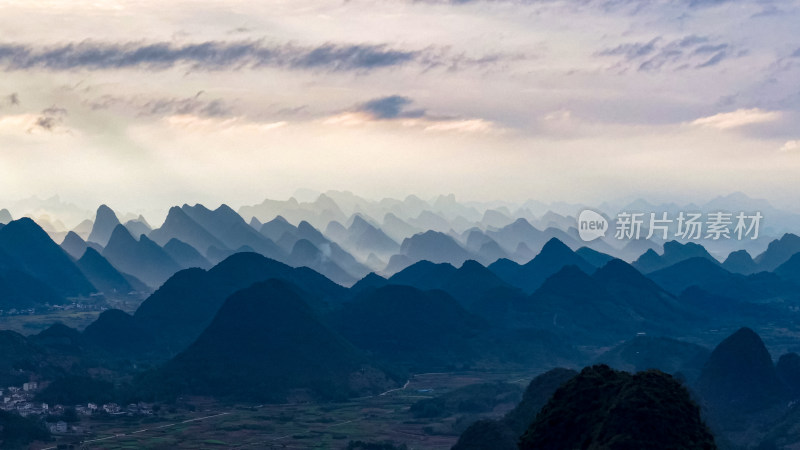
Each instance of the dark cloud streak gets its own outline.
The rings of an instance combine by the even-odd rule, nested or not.
[[[384,120],[400,118],[419,118],[425,116],[426,111],[422,109],[412,110],[408,110],[405,108],[414,101],[407,97],[395,95],[371,100],[360,105],[357,109],[362,112],[368,113],[375,118]]]
[[[234,42],[214,41],[192,44],[176,45],[169,43],[114,43],[85,41],[41,48],[27,45],[0,43],[0,66],[7,71],[41,69],[50,71],[136,69],[154,71],[166,70],[178,66],[186,66],[192,70],[210,71],[249,68],[273,67],[292,69],[310,69],[330,71],[362,71],[402,65],[419,59],[422,52],[397,50],[384,45],[348,45],[326,44],[316,47],[305,47],[293,45],[272,45],[259,41],[244,41]]]

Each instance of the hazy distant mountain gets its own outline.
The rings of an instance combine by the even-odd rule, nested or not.
[[[212,267],[212,264],[205,258],[192,246],[175,238],[171,238],[163,247],[164,251],[175,261],[181,266],[186,268],[197,267],[204,269],[208,269]]]
[[[298,228],[291,224],[282,217],[277,215],[275,218],[263,224],[260,229],[260,233],[275,242],[276,242],[287,233],[291,235],[295,235]]]
[[[93,227],[93,221],[89,219],[85,219],[76,226],[71,230],[84,240],[88,239],[89,236]]]
[[[212,211],[199,204],[194,206],[183,205],[182,210],[197,223],[221,241],[227,248],[236,249],[246,246],[272,259],[282,260],[285,256],[275,243],[248,225],[241,216],[225,204]],[[190,244],[194,246],[190,241],[184,241]]]
[[[399,251],[400,245],[389,237],[382,231],[363,219],[360,215],[354,216],[352,224],[346,229],[346,234],[341,241],[340,244],[360,255],[366,255],[373,253],[379,256],[390,256]]]
[[[741,328],[723,341],[713,350],[696,383],[696,390],[714,413],[727,415],[747,413],[774,405],[785,393],[770,355],[760,337],[749,328]]]
[[[66,252],[51,240],[49,236],[32,220],[28,218],[22,218],[7,224],[0,231],[0,250],[6,255],[6,259],[11,261],[11,266],[32,276],[49,285],[55,292],[64,297],[85,296],[96,290],[89,281],[80,271]]]
[[[151,231],[148,236],[155,242],[162,246],[166,244],[172,239],[177,239],[188,244],[197,250],[203,255],[207,255],[209,247],[214,246],[221,249],[227,249],[227,247],[207,230],[187,215],[185,211],[178,207],[171,207],[163,224],[160,228]]]
[[[105,205],[101,205],[97,210],[95,219],[93,223],[92,230],[87,240],[93,242],[97,243],[104,247],[106,246],[114,230],[120,223],[114,211]]]
[[[78,235],[75,232],[71,231],[66,234],[64,241],[61,244],[61,248],[63,249],[71,256],[76,260],[80,258],[87,249],[87,243]]]
[[[788,233],[783,235],[780,239],[770,242],[766,251],[756,257],[755,261],[758,265],[758,270],[772,271],[788,260],[793,255],[800,252],[800,237],[794,234]]]
[[[746,275],[752,274],[758,271],[757,264],[746,250],[739,250],[730,253],[721,266],[730,272]]]
[[[308,267],[324,275],[330,279],[342,285],[349,286],[353,284],[356,280],[353,276],[343,269],[331,258],[330,254],[326,254],[309,241],[305,239],[301,239],[296,241],[287,261],[291,265],[297,267]]]
[[[6,224],[12,221],[13,220],[12,216],[8,210],[6,209],[0,209],[0,224]]]
[[[401,246],[400,255],[406,257],[402,259],[403,263],[396,263],[401,260],[393,256],[386,270],[391,273],[401,270],[407,266],[406,261],[412,264],[415,262],[425,260],[437,263],[443,263],[445,262],[456,265],[461,265],[467,260],[472,258],[471,254],[457,243],[452,237],[443,233],[435,231],[428,231],[424,233],[420,233],[404,240]]]
[[[373,365],[359,351],[337,334],[321,323],[309,306],[296,294],[294,288],[281,281],[274,280],[254,285],[230,296],[221,307],[211,323],[192,345],[169,362],[154,376],[153,389],[173,395],[180,394],[212,395],[216,397],[259,402],[283,402],[292,398],[344,399],[351,396],[377,393],[397,385],[397,381]]]
[[[401,242],[406,238],[410,237],[422,230],[404,221],[392,213],[387,213],[384,217],[381,229],[391,238],[397,242]]]
[[[76,262],[81,271],[92,283],[100,292],[109,296],[122,295],[127,295],[133,291],[137,291],[141,286],[135,287],[99,253],[92,248],[87,248],[81,258]]]
[[[609,365],[613,368],[633,373],[651,369],[657,369],[670,374],[680,373],[690,380],[695,379],[700,373],[710,354],[709,350],[702,346],[665,337],[638,336],[605,352],[596,358],[595,362]]]
[[[147,222],[141,214],[137,219],[127,221],[124,225],[129,231],[133,236],[148,235],[152,230],[151,226]]]
[[[440,369],[448,365],[464,365],[476,357],[467,339],[483,326],[482,321],[468,313],[455,299],[440,291],[424,291],[408,286],[388,285],[377,289],[366,291],[354,301],[344,304],[342,309],[333,313],[332,322],[338,331],[357,346],[370,352],[382,361],[400,365],[412,371]]]
[[[720,263],[710,255],[703,246],[692,242],[688,242],[684,244],[676,241],[670,241],[663,244],[663,254],[659,255],[654,250],[649,250],[639,257],[633,264],[636,269],[643,273],[650,273],[673,265],[685,260],[692,258],[704,258],[716,264]]]
[[[118,225],[114,230],[109,241],[102,254],[114,267],[123,272],[128,273],[138,278],[152,288],[158,287],[181,268],[160,246],[142,234],[138,242],[123,225]]]
[[[546,241],[544,237],[544,233],[534,227],[525,218],[520,218],[499,230],[493,231],[487,231],[486,234],[505,248],[511,250],[516,250],[520,244],[523,244],[534,253],[543,246]]]
[[[705,450],[716,449],[714,438],[701,418],[699,408],[692,400],[687,389],[670,376],[655,370],[631,374],[613,370],[605,365],[584,368],[579,374],[558,389],[523,435],[519,443],[519,449],[557,450],[568,448],[599,449],[603,448],[658,449],[690,449]]]

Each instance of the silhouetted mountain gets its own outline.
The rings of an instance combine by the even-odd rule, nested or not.
[[[308,305],[295,293],[295,289],[280,281],[272,280],[256,284],[234,294],[227,299],[210,324],[192,345],[169,362],[156,374],[152,389],[169,395],[184,394],[212,395],[217,397],[251,401],[283,402],[290,398],[308,396],[325,399],[341,399],[356,395],[378,393],[398,383],[385,373],[371,364],[358,350],[320,322]]]
[[[719,262],[711,256],[703,246],[692,242],[682,244],[676,241],[667,241],[663,247],[663,254],[659,255],[653,251],[649,250],[633,263],[633,266],[642,273],[650,273],[673,265],[686,260],[694,258],[703,258],[719,266]]]
[[[175,238],[171,238],[163,248],[168,255],[181,266],[186,268],[197,267],[204,269],[209,269],[213,265],[205,258],[192,246]]]
[[[87,248],[83,255],[76,263],[81,271],[100,292],[110,296],[119,295],[126,295],[136,290],[121,273],[114,268],[108,261],[95,250],[91,248]]]
[[[716,449],[713,437],[701,419],[698,406],[693,402],[687,390],[669,375],[656,370],[641,372],[634,375],[613,370],[606,366],[600,365],[583,369],[581,373],[560,387],[534,420],[522,437],[519,444],[520,449],[559,450],[569,448],[600,449],[604,448],[635,449]]]
[[[342,308],[332,314],[331,319],[336,329],[357,346],[370,352],[382,361],[403,366],[411,370],[430,370],[468,363],[476,356],[469,345],[468,338],[474,335],[477,330],[483,327],[483,322],[468,313],[450,296],[440,291],[423,291],[407,286],[388,285],[377,289],[366,291],[354,301],[344,304]]]
[[[498,288],[512,288],[487,268],[472,260],[468,260],[458,269],[447,263],[433,263],[429,261],[420,261],[397,273],[388,279],[388,284],[411,286],[421,290],[441,289],[457,299],[463,305],[467,306],[472,304],[488,292]]]
[[[765,292],[760,292],[755,289],[745,276],[731,273],[714,263],[703,257],[695,257],[680,262],[676,264],[649,274],[648,276],[666,290],[677,295],[692,286],[697,286],[708,292],[736,299],[751,299],[764,298]]]
[[[616,369],[633,373],[651,369],[657,369],[670,374],[680,373],[690,380],[694,379],[698,376],[710,354],[709,350],[701,346],[664,337],[638,336],[611,349],[596,358],[596,363],[606,364]]]
[[[388,280],[373,272],[372,272],[354,284],[349,290],[353,293],[360,293],[366,290],[382,287],[388,284]]]
[[[106,246],[114,230],[120,223],[114,211],[105,205],[101,205],[97,210],[96,215],[91,232],[87,240],[93,242],[97,243],[104,247]]]
[[[193,342],[210,322],[228,296],[257,282],[273,279],[283,279],[302,287],[308,302],[321,309],[327,301],[335,302],[346,295],[346,290],[313,270],[306,268],[294,268],[255,253],[237,253],[208,271],[194,268],[180,271],[173,276],[152,295],[141,304],[134,315],[138,322],[158,335],[160,349],[169,354],[175,354]]]
[[[583,258],[588,263],[595,267],[602,267],[615,258],[612,256],[587,247],[580,247],[575,253],[579,256]]]
[[[800,253],[796,253],[790,257],[787,261],[783,263],[774,270],[774,273],[783,279],[794,283],[800,285]]]
[[[662,324],[669,329],[664,331],[676,331],[669,326],[682,325],[696,317],[687,310],[671,295],[650,279],[644,276],[632,266],[620,259],[613,259],[594,273],[591,277],[597,282],[615,299],[615,303],[627,308],[627,321],[643,325],[650,321],[650,325]]]
[[[96,290],[76,266],[68,254],[50,239],[48,235],[32,220],[28,218],[23,218],[9,223],[0,230],[0,250],[7,256],[0,258],[12,261],[9,265],[38,279],[45,283],[61,296],[69,297],[78,296],[86,296]]]
[[[10,213],[7,209],[0,209],[0,224],[6,224],[12,221],[13,219],[12,215]]]
[[[66,303],[66,299],[43,281],[17,269],[0,269],[0,309],[4,310],[17,309],[24,309],[47,304],[53,305]]]
[[[421,290],[426,290],[439,289],[444,283],[444,281],[454,274],[457,270],[454,266],[448,263],[435,263],[423,260],[416,263],[391,276],[388,280],[389,284],[411,286]]]
[[[548,371],[536,377],[530,382],[523,395],[522,401],[511,411],[504,417],[503,422],[507,424],[518,438],[527,428],[535,419],[541,409],[545,406],[556,390],[577,375],[578,373],[573,370],[561,368],[556,368]]]
[[[715,415],[741,414],[765,408],[777,403],[784,393],[783,387],[779,379],[770,355],[760,337],[749,328],[741,328],[723,341],[713,350],[696,383],[696,389]]]
[[[67,326],[60,322],[57,322],[36,335],[29,336],[28,340],[41,347],[63,354],[73,354],[80,355],[87,344],[82,334],[76,329]]]
[[[790,394],[796,399],[800,394],[800,355],[794,352],[784,354],[780,357],[776,365],[776,371],[778,376],[788,389]]]
[[[156,288],[181,268],[159,245],[142,235],[139,241],[133,238],[124,226],[118,225],[114,230],[109,241],[102,254],[114,267],[123,272],[128,273],[138,278],[152,288]]]
[[[788,260],[793,255],[800,252],[800,237],[790,233],[786,233],[778,240],[771,241],[766,250],[755,258],[759,270],[768,271],[772,271]]]
[[[739,250],[730,253],[722,265],[722,267],[732,273],[736,273],[746,275],[752,274],[758,271],[757,265],[750,255],[746,250]]]
[[[453,450],[515,450],[520,437],[534,420],[541,409],[548,401],[559,387],[577,375],[576,371],[560,368],[556,368],[534,378],[529,384],[520,403],[500,420],[479,420],[468,427],[461,435]]]
[[[178,207],[171,207],[163,225],[149,234],[150,239],[163,246],[173,239],[177,239],[192,246],[203,255],[207,255],[209,247],[214,246],[220,249],[227,249],[227,247],[207,230],[187,215],[185,211]]]
[[[512,285],[520,288],[527,293],[531,293],[540,287],[546,279],[566,266],[572,265],[587,273],[593,272],[595,268],[557,239],[553,238],[546,243],[539,254],[529,262],[514,270],[512,265],[502,259],[488,268],[504,281]]]
[[[115,355],[136,355],[151,351],[155,342],[152,334],[130,315],[118,309],[111,309],[105,311],[83,331],[83,337],[90,345]]]
[[[75,232],[71,231],[66,234],[64,241],[61,244],[61,248],[65,250],[70,256],[76,260],[80,258],[87,249],[87,243],[78,235]]]

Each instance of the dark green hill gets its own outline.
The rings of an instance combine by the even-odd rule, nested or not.
[[[769,353],[760,337],[750,328],[741,328],[723,341],[713,350],[700,375],[695,386],[697,391],[714,413],[729,415],[735,413],[740,414],[763,409],[776,404],[786,394]]]
[[[76,263],[81,271],[101,293],[112,296],[117,295],[126,295],[135,290],[125,277],[118,271],[101,255],[93,248],[87,247],[83,255]]]
[[[637,336],[633,339],[617,346],[597,357],[596,362],[606,364],[616,369],[631,372],[637,372],[649,369],[656,369],[672,374],[679,372],[691,380],[698,376],[710,354],[709,350],[701,346],[664,337]]]
[[[408,286],[389,285],[365,293],[332,314],[331,324],[357,346],[372,353],[382,361],[400,365],[409,369],[428,370],[467,363],[476,357],[470,338],[485,326],[483,322],[470,314],[454,299],[442,291],[424,291]]]
[[[195,394],[257,402],[281,402],[296,396],[308,396],[321,399],[342,399],[353,395],[374,394],[396,385],[396,381],[374,366],[348,342],[320,322],[310,307],[285,282],[270,280],[237,292],[227,299],[210,324],[192,345],[169,362],[149,379],[146,390],[164,395]]]
[[[0,230],[0,249],[6,256],[11,258],[16,268],[45,283],[54,291],[64,297],[86,296],[95,291],[94,287],[76,266],[68,254],[60,247],[32,220],[28,218],[21,218],[8,224]]]
[[[461,435],[453,450],[515,450],[520,437],[534,420],[539,412],[558,388],[575,376],[577,372],[567,369],[557,368],[535,377],[529,384],[524,393],[521,402],[501,420],[479,420],[468,427]]]
[[[699,408],[691,399],[687,390],[669,375],[656,370],[643,372],[633,375],[601,365],[586,368],[578,375],[559,388],[537,416],[520,440],[519,449],[561,450],[566,449],[716,449],[714,439],[700,417]]]

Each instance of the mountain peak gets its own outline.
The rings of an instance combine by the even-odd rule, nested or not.
[[[104,204],[98,207],[96,215],[88,241],[95,242],[103,246],[106,246],[116,226],[121,225],[114,211],[106,205]]]
[[[778,399],[781,392],[781,386],[771,357],[759,335],[749,328],[743,327],[722,341],[712,352],[697,382],[697,389],[713,408],[721,409],[728,408],[735,408],[740,411],[757,410],[773,404]]]

